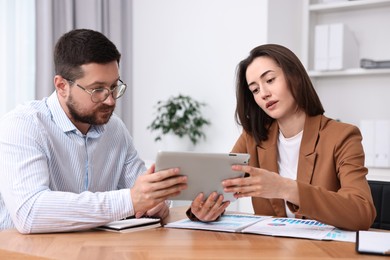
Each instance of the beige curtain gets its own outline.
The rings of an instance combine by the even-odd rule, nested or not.
[[[120,67],[121,73],[121,78],[127,83],[128,87],[124,96],[118,101],[117,106],[116,113],[121,117],[132,134],[132,45],[132,1],[124,0],[36,0],[36,93],[36,98],[40,99],[51,94],[54,90],[53,81],[54,74],[53,61],[53,49],[56,41],[61,35],[70,30],[80,28],[84,28],[96,30],[101,32],[114,42],[122,55]]]

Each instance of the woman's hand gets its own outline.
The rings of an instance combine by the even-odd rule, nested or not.
[[[233,165],[232,169],[236,171],[245,172],[249,174],[249,176],[244,178],[237,178],[224,180],[222,183],[225,192],[229,192],[234,193],[235,198],[249,197],[276,198],[284,199],[296,205],[299,205],[299,198],[298,189],[296,181],[291,179],[282,177],[278,174],[264,169],[241,165]]]
[[[204,193],[200,193],[193,201],[191,204],[191,211],[200,221],[207,222],[215,221],[218,217],[222,215],[225,210],[229,205],[231,201],[223,201],[224,198],[223,195],[219,195],[214,191],[205,201],[204,197]]]
[[[148,210],[144,213],[140,212],[137,212],[135,215],[136,218],[145,217],[143,216],[152,217],[163,219],[166,218],[169,214],[169,208],[165,200],[164,202],[161,202],[154,207]]]

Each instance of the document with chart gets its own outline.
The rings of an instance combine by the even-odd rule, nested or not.
[[[193,221],[189,219],[185,219],[174,222],[168,223],[164,227],[172,228],[195,229],[209,230],[213,231],[236,232],[240,232],[247,227],[256,223],[257,222],[272,217],[266,216],[260,216],[241,214],[224,214],[218,221],[208,222]]]
[[[276,236],[303,238],[321,240],[325,239],[330,232],[336,227],[324,224],[315,220],[302,219],[288,218],[269,218],[250,226],[243,230],[243,232],[248,233]]]
[[[185,219],[170,223],[169,223],[164,227],[173,228],[197,229],[217,231],[249,233],[264,235],[289,237],[313,239],[318,240],[340,240],[334,237],[328,235],[335,230],[335,227],[330,225],[324,224],[315,220],[288,218],[280,218],[268,216],[245,215],[225,214],[218,221],[210,222],[202,222],[192,221],[188,219]]]

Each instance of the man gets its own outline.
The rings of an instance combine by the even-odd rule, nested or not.
[[[186,177],[180,176],[177,168],[154,173],[154,164],[148,171],[136,152],[131,137],[122,121],[113,113],[117,99],[123,95],[127,85],[120,79],[119,72],[120,54],[114,44],[101,33],[85,29],[77,29],[64,34],[56,44],[54,54],[55,72],[54,83],[56,91],[49,97],[20,106],[3,117],[0,122],[0,229],[15,228],[22,233],[64,232],[88,229],[130,216],[139,217],[145,215],[163,218],[168,215],[169,209],[164,201],[168,198],[177,195],[188,186]]]

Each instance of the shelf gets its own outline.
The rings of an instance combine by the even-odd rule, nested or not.
[[[368,172],[367,177],[366,175],[367,180],[380,181],[390,182],[390,169],[386,168],[368,168]]]
[[[312,12],[322,13],[339,11],[357,9],[363,9],[373,7],[371,8],[386,6],[390,6],[390,0],[352,0],[348,1],[334,2],[329,3],[313,4],[309,6],[309,11]]]
[[[386,75],[386,74],[390,76],[390,69],[365,69],[357,68],[355,69],[349,69],[337,71],[308,71],[309,76],[313,78],[336,77],[339,76],[367,76],[382,75]]]

